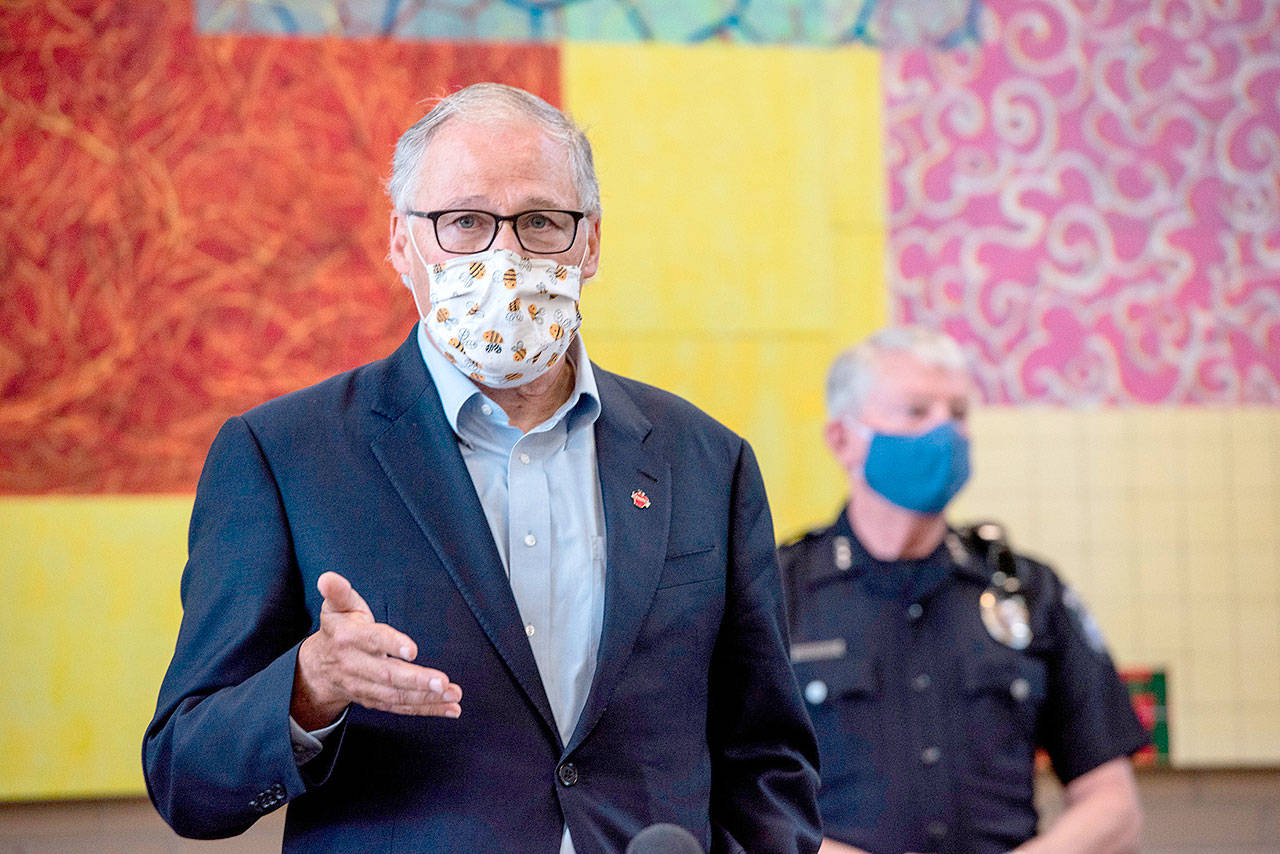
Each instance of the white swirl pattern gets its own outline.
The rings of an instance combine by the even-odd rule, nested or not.
[[[946,329],[962,342],[975,364],[985,399],[996,404],[1045,403],[1072,407],[1131,404],[1280,405],[1280,0],[1157,0],[1026,0],[988,6],[982,26],[984,45],[950,52],[892,51],[885,53],[886,157],[889,172],[890,276],[896,318]]]

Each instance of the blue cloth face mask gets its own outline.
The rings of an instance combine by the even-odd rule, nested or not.
[[[921,514],[939,514],[965,484],[970,476],[969,440],[959,431],[954,421],[948,421],[925,433],[913,435],[884,434],[873,432],[864,465],[864,479],[872,489],[893,504]]]

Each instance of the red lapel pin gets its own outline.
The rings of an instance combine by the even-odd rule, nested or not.
[[[649,507],[651,503],[644,491],[640,490],[636,490],[631,493],[631,497],[635,506],[641,509],[645,509]]]

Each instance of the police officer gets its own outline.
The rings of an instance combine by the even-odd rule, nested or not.
[[[850,502],[830,528],[813,531],[780,549],[791,627],[793,663],[818,735],[822,777],[820,801],[826,836],[823,853],[856,851],[895,854],[906,852],[1107,852],[1136,850],[1142,816],[1129,757],[1147,742],[1096,627],[1073,593],[1049,567],[1010,552],[995,524],[962,531],[947,527],[942,511],[969,476],[967,416],[972,388],[960,349],[951,338],[916,327],[883,330],[837,358],[828,376],[826,442],[849,476]],[[1065,812],[1038,838],[1033,793],[1035,748],[1044,747],[1065,787]]]

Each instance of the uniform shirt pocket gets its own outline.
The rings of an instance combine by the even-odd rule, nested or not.
[[[796,663],[795,671],[819,743],[820,763],[824,784],[874,775],[873,752],[883,739],[879,699],[883,688],[880,670],[875,659],[858,656],[847,656],[837,659]]]
[[[986,735],[985,742],[997,747],[1011,759],[1021,764],[1033,749],[1036,723],[1046,695],[1047,676],[1045,663],[1036,658],[1011,652],[1007,654],[986,655],[967,660],[965,665],[964,688],[972,726],[980,728]]]

